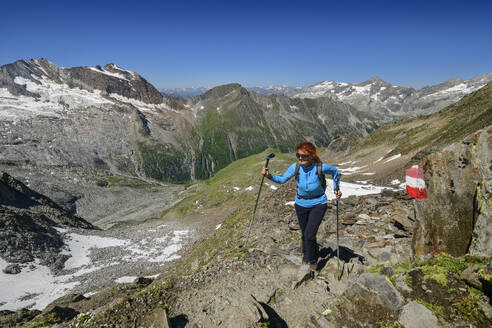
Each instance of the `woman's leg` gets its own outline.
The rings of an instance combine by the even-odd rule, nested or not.
[[[299,225],[301,230],[302,236],[301,241],[302,239],[302,246],[303,262],[308,262],[307,252],[306,247],[305,233],[310,211],[311,209],[300,206],[296,204],[295,203],[295,208],[298,219]]]
[[[305,244],[307,260],[312,264],[316,264],[318,257],[318,247],[316,239],[316,235],[321,222],[326,212],[327,208],[327,204],[321,204],[310,208],[308,219],[303,233],[305,240]]]

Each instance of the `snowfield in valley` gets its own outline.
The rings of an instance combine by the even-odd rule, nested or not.
[[[133,227],[111,233],[120,237],[116,238],[108,236],[108,231],[99,236],[92,231],[76,233],[60,228],[56,229],[64,234],[65,246],[62,253],[72,255],[65,263],[64,270],[55,276],[46,266],[40,265],[38,260],[22,265],[22,271],[18,274],[6,274],[1,271],[10,264],[0,258],[0,310],[17,310],[23,307],[42,310],[52,301],[69,293],[79,293],[87,296],[115,283],[121,283],[132,282],[137,276],[156,277],[165,264],[180,257],[178,253],[191,237],[191,230],[173,230],[164,224],[151,229]],[[96,279],[99,285],[92,285]],[[97,275],[97,279],[91,278]]]

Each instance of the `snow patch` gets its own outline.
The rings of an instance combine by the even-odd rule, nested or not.
[[[359,170],[364,168],[368,166],[366,164],[365,166],[357,167],[352,167],[343,169],[339,168],[341,169],[337,169],[343,173],[352,172],[360,171]]]
[[[117,73],[111,72],[104,70],[101,66],[101,69],[99,69],[95,67],[88,67],[90,70],[106,75],[113,77],[115,77],[119,79],[129,81],[126,77],[122,75]],[[116,66],[115,64],[114,66]]]
[[[137,278],[139,278],[136,276],[125,276],[121,277],[115,280],[116,283],[131,283]]]
[[[88,265],[92,262],[89,257],[91,249],[96,248],[103,248],[119,246],[124,246],[127,242],[119,239],[113,238],[94,236],[89,236],[72,233],[73,234],[69,234],[68,241],[66,241],[67,246],[72,256],[65,263],[64,269],[70,269],[77,268]]]
[[[133,243],[126,247],[130,254],[122,258],[127,261],[135,261],[144,259],[150,262],[168,262],[180,258],[180,256],[176,254],[182,247],[181,243],[184,238],[189,234],[189,230],[182,230],[178,231],[174,231],[173,236],[167,235],[160,238],[147,238]]]
[[[150,237],[135,241],[89,235],[82,235],[74,233],[67,234],[65,239],[66,245],[62,252],[72,255],[65,263],[64,269],[70,270],[70,274],[54,276],[47,267],[39,264],[39,260],[23,266],[21,273],[12,275],[1,272],[9,263],[0,258],[0,310],[15,310],[24,307],[42,310],[54,300],[67,294],[80,283],[80,277],[88,273],[96,271],[105,267],[116,265],[122,262],[133,263],[142,260],[148,262],[166,262],[179,258],[177,253],[182,247],[183,240],[189,235],[190,230],[177,230],[168,232],[162,232],[163,237],[155,238]],[[121,256],[119,251],[113,256],[111,252],[107,252],[107,258],[100,260],[96,258],[91,258],[91,254],[94,249],[108,248],[117,246],[127,255]],[[117,278],[118,282],[123,282],[131,278],[124,276]],[[64,228],[56,228],[61,232],[66,232]],[[164,228],[166,225],[159,225],[156,229]]]
[[[358,196],[372,194],[376,194],[381,193],[383,189],[388,189],[388,187],[371,185],[372,184],[359,184],[343,182],[340,182],[340,189],[342,193],[342,198],[348,197],[352,195]],[[330,190],[326,192],[327,200],[332,200],[336,198],[333,192]],[[333,181],[327,178],[327,185],[331,185],[329,184]]]
[[[2,98],[0,105],[0,119],[11,121],[19,119],[27,119],[38,116],[61,117],[66,113],[68,108],[77,107],[99,106],[104,105],[111,104],[111,102],[101,96],[101,90],[95,90],[91,92],[77,88],[70,88],[68,85],[55,83],[44,76],[42,78],[36,77],[37,83],[31,80],[21,77],[15,77],[14,83],[21,85],[25,85],[27,91],[39,95],[37,98],[25,96],[15,96],[9,93],[6,88],[0,88],[0,98]]]
[[[0,295],[0,303],[5,303],[0,306],[0,310],[9,310],[14,311],[23,307],[41,310],[54,300],[65,295],[72,289],[77,286],[80,282],[69,282],[70,276],[53,276],[48,268],[39,264],[39,260],[37,260],[29,267],[24,267],[20,273],[15,275],[2,273],[2,271],[9,263],[0,258],[0,289],[2,292]]]
[[[393,156],[392,156],[386,160],[385,159],[385,163],[386,163],[390,161],[394,160],[402,156],[400,155],[402,154],[398,154]]]
[[[154,112],[158,110],[166,110],[166,111],[170,110],[165,103],[157,104],[149,104],[139,100],[133,98],[129,98],[119,95],[120,94],[111,93],[109,96],[119,101],[128,103],[134,106],[139,110],[142,112]]]

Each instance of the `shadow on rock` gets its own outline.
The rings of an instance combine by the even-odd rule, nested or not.
[[[348,263],[352,258],[357,258],[362,265],[365,261],[365,257],[361,255],[356,253],[351,249],[347,247],[343,246],[339,246],[339,257],[344,263]],[[319,255],[321,260],[318,264],[318,269],[322,269],[327,263],[330,259],[337,256],[337,250],[330,247],[325,247],[320,250]]]
[[[268,305],[264,303],[260,302],[260,304],[268,315],[269,321],[269,327],[274,328],[287,328],[288,326],[286,322],[277,314],[275,310]]]

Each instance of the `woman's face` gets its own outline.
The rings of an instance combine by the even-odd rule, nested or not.
[[[300,164],[303,165],[307,166],[310,165],[311,161],[311,154],[301,149],[300,148],[296,154],[297,159],[298,158]]]

